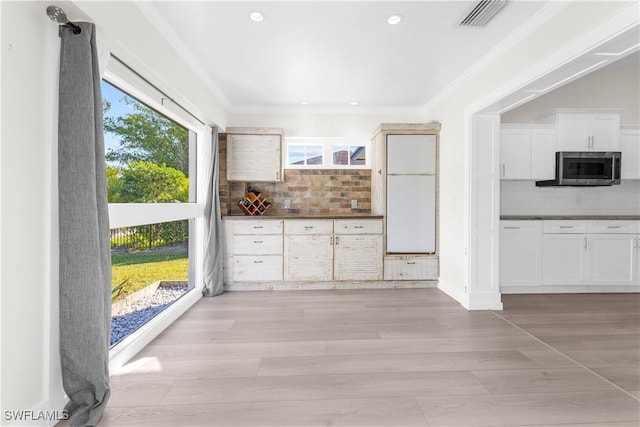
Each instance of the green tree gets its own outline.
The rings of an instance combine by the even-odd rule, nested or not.
[[[171,167],[180,171],[188,177],[189,144],[188,131],[184,128],[143,104],[125,95],[123,101],[133,109],[133,113],[118,117],[104,117],[104,130],[120,137],[118,149],[109,149],[105,157],[107,161],[123,164],[141,160]],[[110,103],[106,100],[102,102],[106,112],[111,107]]]
[[[122,183],[120,177],[121,167],[115,167],[107,166],[106,169],[107,182],[108,202],[111,203],[119,203],[123,201],[121,195],[122,187]]]
[[[143,161],[133,161],[120,171],[118,197],[120,202],[141,203],[155,203],[188,202],[189,192],[189,182],[184,173],[172,167],[165,165],[159,165],[151,162]]]

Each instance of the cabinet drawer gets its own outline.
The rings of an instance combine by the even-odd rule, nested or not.
[[[582,234],[586,233],[587,229],[586,221],[577,221],[555,220],[548,220],[543,222],[543,233],[566,234]]]
[[[281,234],[283,229],[283,220],[274,220],[245,219],[241,220],[233,220],[233,230],[234,234]]]
[[[622,220],[616,221],[587,221],[587,233],[612,234],[634,234],[638,232],[637,227],[636,221],[626,221]]]
[[[270,254],[279,255],[283,254],[283,240],[282,235],[234,235],[234,254],[251,255],[266,255]]]
[[[299,220],[284,220],[284,230],[285,234],[307,235],[310,234],[333,234],[333,220],[313,220],[301,219]]]
[[[360,220],[335,220],[334,225],[334,232],[336,235],[343,234],[382,234],[382,220],[362,219]]]
[[[283,257],[280,255],[254,256],[248,256],[240,255],[234,257],[233,281],[253,281],[257,282],[266,281],[278,281],[283,279]]]
[[[438,258],[431,256],[388,256],[384,258],[384,280],[438,280]]]

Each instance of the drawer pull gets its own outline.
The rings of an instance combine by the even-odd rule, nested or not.
[[[508,229],[520,229],[520,227],[514,226],[506,226],[503,228]]]
[[[311,229],[312,229],[315,227],[313,226],[307,226],[303,227],[308,230]]]
[[[262,226],[255,226],[252,228],[257,229],[261,229],[264,227]]]
[[[364,228],[364,226],[354,226],[355,229],[360,229]]]
[[[565,229],[571,229],[575,227],[573,226],[561,226],[558,228]]]
[[[262,241],[254,240],[254,243],[258,244],[262,244],[264,242]]]
[[[607,226],[608,229],[619,229],[622,227],[620,226]]]
[[[414,265],[417,263],[414,261],[407,261],[407,263],[405,264],[410,265]]]
[[[256,264],[260,264],[264,262],[261,260],[254,260],[253,263]]]

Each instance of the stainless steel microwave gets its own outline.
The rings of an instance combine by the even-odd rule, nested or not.
[[[621,152],[556,152],[555,167],[555,180],[536,181],[536,186],[607,186],[620,184],[621,172]]]

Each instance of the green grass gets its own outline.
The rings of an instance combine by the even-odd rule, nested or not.
[[[188,259],[187,250],[181,250],[159,251],[150,251],[127,253],[118,253],[112,255],[112,289],[126,280],[127,282],[123,287],[122,291],[114,295],[114,302],[125,296],[145,287],[158,280],[179,281],[188,279]]]

